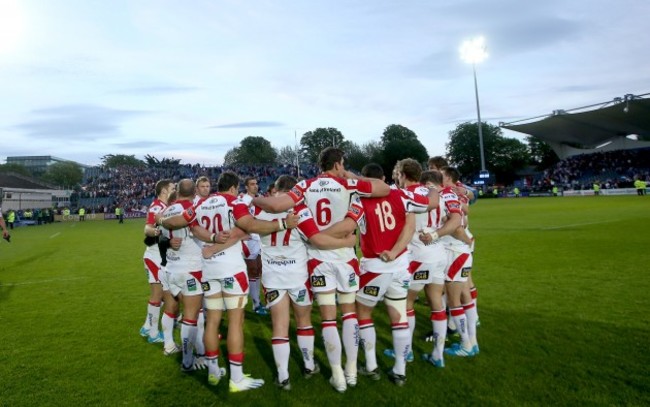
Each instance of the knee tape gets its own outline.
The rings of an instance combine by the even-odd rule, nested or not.
[[[407,323],[406,308],[406,298],[396,299],[391,299],[386,297],[384,301],[385,305],[393,307],[399,314],[399,323]]]
[[[317,301],[319,305],[336,305],[336,298],[334,293],[318,293],[317,296]]]
[[[224,297],[223,300],[226,310],[236,309],[243,308],[247,305],[248,301],[248,296],[244,295],[245,296],[238,296]]]
[[[354,292],[348,292],[344,293],[339,293],[338,296],[338,300],[339,304],[353,304],[355,301],[356,297],[356,293]]]
[[[205,308],[209,310],[225,310],[224,300],[223,296],[218,298],[205,298],[204,300]]]

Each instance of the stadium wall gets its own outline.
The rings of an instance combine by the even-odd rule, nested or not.
[[[10,209],[15,210],[52,208],[53,205],[66,206],[70,204],[69,197],[71,191],[63,190],[39,189],[32,189],[10,188],[4,187],[2,190],[2,209],[5,211]]]
[[[601,189],[600,192],[601,195],[636,195],[638,191],[634,188],[620,188],[618,189]],[[594,190],[566,190],[562,192],[562,196],[594,196]]]

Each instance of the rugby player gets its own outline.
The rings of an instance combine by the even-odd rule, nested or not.
[[[167,207],[169,197],[175,190],[175,185],[171,180],[165,179],[157,182],[155,186],[156,197],[149,206],[144,231],[146,248],[143,257],[144,267],[147,274],[150,287],[150,295],[147,308],[147,315],[144,323],[140,330],[140,335],[147,338],[149,343],[157,343],[165,341],[163,334],[159,329],[160,309],[163,296],[163,290],[161,284],[161,264],[162,260],[158,244],[158,237],[160,234],[160,229],[156,226],[155,215],[161,212]]]
[[[291,387],[288,368],[290,352],[289,338],[290,308],[293,308],[296,321],[297,340],[304,362],[303,375],[308,378],[319,372],[319,367],[314,360],[314,331],[311,321],[312,297],[307,266],[308,256],[306,242],[321,249],[336,249],[355,246],[357,237],[351,233],[343,239],[337,239],[320,232],[310,211],[303,203],[292,209],[299,217],[297,228],[261,236],[262,252],[262,280],[266,296],[267,304],[270,308],[273,326],[272,341],[273,353],[277,368],[276,386],[289,391]],[[281,175],[275,183],[277,195],[286,194],[296,185],[297,179],[288,175]],[[286,217],[289,213],[270,214],[255,207],[255,218],[264,220],[273,221]]]
[[[316,296],[322,319],[322,333],[328,359],[332,372],[330,383],[338,392],[345,392],[348,386],[355,387],[357,380],[357,363],[359,327],[355,307],[355,295],[359,286],[359,264],[354,249],[324,250],[316,248],[308,248],[309,258],[308,267],[312,289]],[[350,203],[354,197],[379,197],[388,195],[390,187],[381,180],[360,178],[344,169],[344,152],[338,148],[328,147],[321,151],[318,162],[321,172],[320,176],[299,182],[289,193],[274,197],[258,197],[252,200],[254,205],[269,213],[283,212],[301,203],[305,203],[313,214],[318,228],[322,231],[345,218]],[[337,299],[343,315],[342,341],[337,328]],[[342,343],[346,353],[345,372],[341,364]]]

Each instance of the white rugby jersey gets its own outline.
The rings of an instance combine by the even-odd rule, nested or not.
[[[200,247],[196,244],[190,231],[189,227],[185,227],[175,230],[161,229],[162,235],[170,239],[175,238],[182,238],[181,246],[178,250],[168,249],[166,257],[167,261],[166,270],[171,273],[190,272],[200,271],[202,268]],[[174,216],[183,214],[185,210],[192,207],[191,201],[187,200],[182,200],[174,203],[163,210],[163,217],[166,219]]]
[[[440,196],[438,206],[433,210],[423,213],[417,213],[416,216],[415,230],[414,235],[408,245],[410,253],[410,261],[429,262],[433,260],[429,256],[437,256],[439,252],[435,246],[438,242],[426,245],[419,239],[420,231],[425,230],[430,230],[434,231],[439,228],[442,216],[445,216],[443,200]],[[428,188],[420,184],[415,184],[404,188],[415,195],[427,197],[430,192]]]
[[[464,217],[459,199],[455,192],[449,187],[444,187],[440,192],[440,196],[445,205],[448,213],[460,213],[461,219]],[[470,247],[466,244],[450,235],[447,235],[440,238],[447,249],[457,252],[464,253],[471,253]]]
[[[233,203],[237,200],[234,195],[215,193],[200,201],[198,205],[183,212],[183,216],[188,222],[191,227],[196,226],[200,226],[211,233],[218,234],[219,232],[232,230],[235,226],[235,222],[233,216]],[[242,256],[241,244],[237,243],[226,249],[213,255],[209,259],[205,259],[201,256],[203,263],[203,275],[205,280],[212,279],[218,279],[231,276],[233,272],[245,270],[245,263]],[[202,247],[212,245],[195,238],[194,239],[197,246]]]
[[[165,203],[156,198],[152,202],[148,209],[146,221],[146,224],[156,226],[155,215],[163,211],[167,206]],[[159,266],[161,261],[160,251],[157,244],[151,246],[147,246],[145,250],[144,257],[154,260]]]
[[[350,203],[355,196],[370,197],[372,190],[372,185],[369,181],[339,178],[328,174],[321,174],[320,176],[299,182],[288,194],[296,204],[304,203],[312,213],[317,228],[321,231],[342,220],[346,217]],[[321,250],[308,245],[308,257],[327,262],[346,262],[357,257],[354,248],[344,248],[333,250]]]
[[[251,203],[253,199],[253,197],[247,193],[240,193],[237,197],[239,201],[243,202],[249,209],[249,213],[253,216],[255,216],[255,208]],[[250,235],[249,233],[250,239],[251,240],[255,240],[259,241],[260,239],[260,235],[255,233],[251,233]]]
[[[258,209],[255,215],[256,219],[271,221],[284,218],[290,213],[295,212],[299,217],[298,226],[293,229],[289,229],[261,236],[262,254],[262,285],[267,288],[288,289],[302,287],[308,279],[308,270],[307,266],[308,256],[306,241],[311,237],[319,232],[311,213],[304,204],[300,204],[290,211],[276,214],[271,214]]]

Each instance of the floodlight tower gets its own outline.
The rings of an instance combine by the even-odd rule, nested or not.
[[[487,174],[486,169],[484,151],[479,99],[476,69],[476,64],[480,63],[486,59],[488,55],[486,50],[486,46],[484,37],[480,36],[465,41],[461,44],[460,51],[461,58],[464,62],[472,64],[474,80],[475,93],[478,122],[478,131],[480,148],[481,170],[481,175]]]

